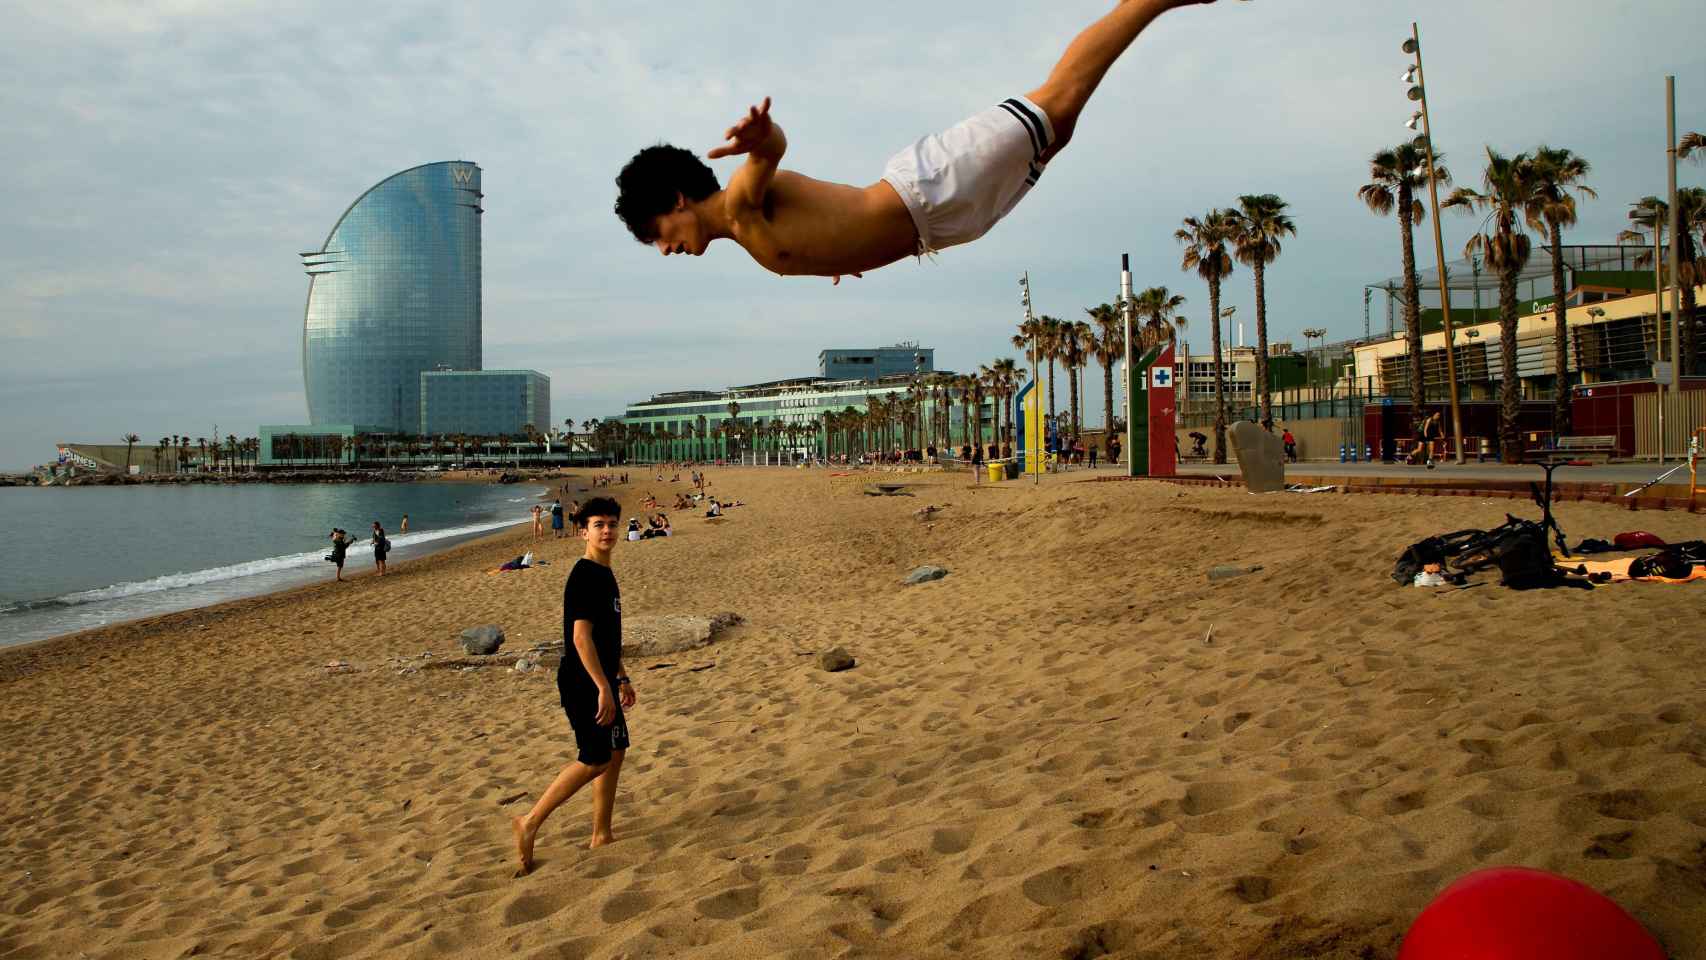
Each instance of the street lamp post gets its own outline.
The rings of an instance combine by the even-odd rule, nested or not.
[[[1124,388],[1123,406],[1127,431],[1127,447],[1130,440],[1134,413],[1132,406],[1135,397],[1133,379],[1133,346],[1134,326],[1133,322],[1134,302],[1131,274],[1129,268],[1129,254],[1122,254],[1120,301],[1123,326],[1124,367],[1122,380]],[[1134,451],[1121,448],[1127,456],[1127,476],[1136,476]]]
[[[1662,374],[1666,338],[1664,325],[1663,272],[1661,255],[1664,232],[1668,225],[1668,217],[1655,206],[1641,204],[1636,206],[1633,216],[1644,216],[1649,219],[1653,230],[1654,302],[1654,347],[1653,376],[1657,406],[1658,448],[1658,462],[1662,465],[1665,461],[1665,397],[1666,379]]]
[[[1027,270],[1020,279],[1025,320],[1025,329],[1031,333],[1031,344],[1028,353],[1030,361],[1032,378],[1031,401],[1040,408],[1037,398],[1037,334],[1034,324],[1032,305]],[[1046,436],[1046,425],[1041,429],[1036,437],[1030,436],[1028,420],[1025,426],[1026,433],[1027,459],[1026,468],[1032,472],[1034,485],[1040,484],[1041,465],[1044,461],[1039,460],[1043,440]]]
[[[1414,55],[1415,61],[1404,82],[1414,81],[1407,94],[1410,100],[1420,102],[1420,118],[1423,130],[1421,138],[1425,147],[1433,230],[1441,296],[1443,331],[1446,342],[1447,378],[1456,463],[1460,465],[1465,463],[1460,407],[1455,365],[1450,295],[1447,282],[1438,204],[1434,153],[1431,137],[1431,124],[1425,90],[1425,76],[1422,65],[1418,25],[1413,21],[1412,36],[1401,45],[1404,53]],[[1418,413],[1425,394],[1422,384],[1412,384],[1412,414]]]

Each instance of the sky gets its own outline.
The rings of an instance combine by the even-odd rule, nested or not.
[[[723,2],[263,3],[240,0],[80,0],[66,5],[0,0],[0,120],[5,130],[6,200],[0,207],[0,471],[51,461],[56,441],[119,442],[122,434],[252,435],[260,423],[305,422],[300,339],[307,285],[297,254],[316,248],[354,197],[394,172],[426,162],[471,159],[484,170],[484,365],[540,369],[551,377],[553,418],[605,418],[654,393],[812,375],[819,349],[916,341],[935,348],[937,368],[966,371],[1005,355],[1021,312],[1017,278],[1028,271],[1037,312],[1073,320],[1118,294],[1120,254],[1130,253],[1136,287],[1163,285],[1185,296],[1186,340],[1207,351],[1207,288],[1179,265],[1178,222],[1251,193],[1280,194],[1299,229],[1267,274],[1270,339],[1300,341],[1298,330],[1319,325],[1335,340],[1363,333],[1362,286],[1400,272],[1398,227],[1356,200],[1372,153],[1407,138],[1401,43],[1419,17],[1435,140],[1460,182],[1477,185],[1486,145],[1510,153],[1549,142],[1587,157],[1597,193],[1566,242],[1611,242],[1632,200],[1665,191],[1663,76],[1677,76],[1679,131],[1706,129],[1706,14],[1696,0],[1258,0],[1179,9],[1153,23],[1109,73],[1082,116],[1074,139],[1020,206],[984,238],[921,263],[909,259],[854,280],[771,276],[726,240],[699,258],[667,258],[635,242],[612,213],[615,173],[638,148],[663,141],[705,152],[747,107],[768,95],[790,145],[782,165],[821,179],[872,184],[894,152],[1041,81],[1074,34],[1108,9],[1108,0]],[[1251,275],[1240,267],[1223,293],[1254,341]],[[1447,212],[1447,256],[1459,256],[1476,218]],[[1087,424],[1101,423],[1100,370],[1090,367]],[[1706,167],[1684,164],[1683,185],[1706,182]],[[1420,266],[1433,264],[1429,233],[1417,233]],[[724,183],[739,160],[711,162]]]

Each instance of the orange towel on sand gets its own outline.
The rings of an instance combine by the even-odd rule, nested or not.
[[[1677,579],[1654,576],[1640,577],[1631,577],[1629,571],[1636,558],[1625,558],[1617,560],[1584,562],[1579,565],[1589,573],[1611,573],[1611,582],[1626,582],[1635,581],[1677,584],[1706,579],[1706,565],[1697,564],[1692,567],[1688,577]]]

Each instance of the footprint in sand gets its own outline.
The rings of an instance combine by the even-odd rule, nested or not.
[[[746,915],[757,909],[759,905],[759,889],[755,886],[744,886],[730,889],[700,900],[696,902],[695,909],[702,915],[711,919],[726,920],[733,920]]]
[[[1274,885],[1271,879],[1264,876],[1255,875],[1238,877],[1232,885],[1232,892],[1240,900],[1248,904],[1255,904],[1265,902],[1274,896]]]
[[[970,847],[973,837],[973,830],[964,827],[940,828],[933,833],[931,847],[934,852],[945,855],[956,854],[964,851]]]
[[[1658,806],[1649,793],[1641,790],[1618,790],[1587,797],[1594,803],[1596,811],[1602,816],[1614,819],[1633,821],[1644,821],[1658,813]]]
[[[1633,829],[1597,835],[1593,838],[1593,842],[1583,851],[1583,857],[1589,859],[1601,859],[1620,860],[1629,859],[1633,854],[1631,841],[1634,835]]]
[[[607,924],[617,924],[625,922],[648,911],[657,901],[656,896],[646,891],[628,890],[614,894],[606,900],[600,910],[600,919]]]
[[[1026,898],[1041,906],[1056,907],[1080,899],[1083,885],[1082,870],[1077,866],[1064,865],[1035,874],[1024,881],[1021,888]]]

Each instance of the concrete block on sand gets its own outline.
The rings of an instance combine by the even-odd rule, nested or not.
[[[625,657],[647,657],[679,652],[709,645],[725,630],[742,622],[742,616],[729,611],[708,616],[676,615],[642,616],[623,618],[623,653]]]
[[[1232,425],[1229,431],[1241,473],[1250,493],[1264,493],[1282,491],[1285,487],[1285,469],[1284,446],[1281,438],[1261,428],[1258,424],[1248,421],[1241,421]]]

